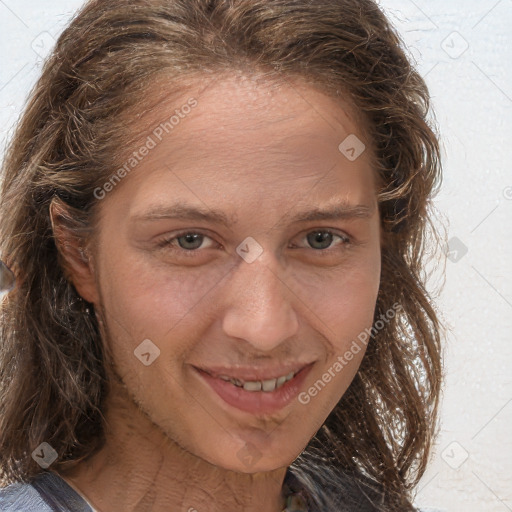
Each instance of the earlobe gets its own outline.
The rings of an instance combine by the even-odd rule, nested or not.
[[[72,283],[81,297],[88,302],[96,304],[98,297],[95,276],[94,262],[83,236],[79,233],[83,230],[83,225],[78,218],[73,216],[73,209],[64,203],[59,198],[54,197],[49,208],[49,212],[54,241],[58,252],[58,259],[67,280]]]

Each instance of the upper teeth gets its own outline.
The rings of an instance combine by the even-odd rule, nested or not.
[[[294,377],[295,373],[293,371],[288,374],[272,379],[257,381],[242,381],[238,379],[230,377],[226,375],[221,375],[217,377],[223,380],[232,382],[235,386],[242,387],[248,391],[261,391],[270,392],[282,386],[286,382],[290,380]]]

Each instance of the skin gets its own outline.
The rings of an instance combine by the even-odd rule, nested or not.
[[[281,489],[287,467],[299,455],[343,395],[358,370],[365,347],[305,406],[296,399],[275,414],[257,415],[241,411],[223,402],[198,376],[191,366],[302,362],[315,362],[301,390],[307,390],[344,354],[358,334],[371,326],[380,280],[380,224],[369,149],[352,163],[337,148],[350,133],[365,138],[346,107],[305,84],[288,82],[279,86],[265,81],[229,75],[201,90],[198,84],[179,99],[161,101],[150,114],[153,127],[167,118],[193,95],[199,104],[102,201],[96,241],[80,259],[73,241],[57,226],[60,245],[68,244],[66,263],[69,275],[81,297],[94,304],[105,341],[114,359],[107,367],[110,385],[106,409],[106,444],[102,450],[63,476],[101,512],[161,511],[280,512],[283,507]],[[166,218],[135,221],[155,205],[169,207],[178,199],[191,205],[223,211],[231,222],[226,226],[214,221]],[[368,217],[291,222],[287,216],[343,202],[368,206]],[[235,250],[250,235],[264,250],[259,258],[248,264]],[[161,354],[147,367],[133,353],[144,339],[151,339]],[[324,243],[307,239],[307,234],[330,229],[335,235]],[[204,234],[195,243],[176,237],[186,231]],[[157,247],[160,240],[175,238],[167,247]],[[250,463],[241,455],[247,451],[254,456]]]

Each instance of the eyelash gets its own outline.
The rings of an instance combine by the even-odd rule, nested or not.
[[[184,231],[176,234],[172,237],[168,237],[160,240],[157,243],[158,248],[169,248],[173,251],[182,253],[189,257],[195,257],[195,253],[199,253],[201,248],[187,250],[180,247],[171,247],[172,242],[186,235],[200,235],[206,238],[210,238],[207,234],[200,231]],[[320,255],[329,255],[337,250],[341,250],[346,247],[354,244],[354,240],[346,234],[341,234],[329,229],[316,229],[306,232],[306,235],[312,233],[327,233],[336,237],[339,237],[342,241],[340,249],[330,247],[325,249],[319,249],[309,248]]]

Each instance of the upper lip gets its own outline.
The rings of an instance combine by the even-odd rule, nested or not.
[[[275,379],[279,377],[288,375],[291,371],[295,373],[308,366],[313,363],[292,363],[294,364],[289,364],[277,366],[255,367],[257,366],[238,366],[234,367],[216,366],[203,367],[195,366],[196,368],[205,372],[214,377],[218,377],[222,375],[245,381],[255,381]]]

